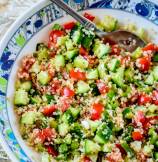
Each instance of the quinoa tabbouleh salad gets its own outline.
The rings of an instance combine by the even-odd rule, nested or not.
[[[117,45],[109,42],[105,44],[100,40],[96,36],[92,31],[84,29],[79,23],[71,21],[65,24],[54,24],[50,33],[48,44],[41,43],[37,44],[36,52],[23,58],[21,66],[18,71],[14,99],[15,111],[19,119],[20,129],[21,134],[24,140],[37,151],[42,154],[42,162],[60,161],[67,162],[97,162],[151,162],[158,161],[158,46],[152,43],[147,44],[144,48],[139,47],[133,52],[126,51]],[[98,27],[109,32],[118,29],[119,25],[116,19],[107,15],[102,22],[97,19]],[[96,18],[88,13],[83,14],[92,21]],[[144,38],[143,29],[134,31],[139,32],[139,36]],[[130,26],[129,28],[135,29]]]

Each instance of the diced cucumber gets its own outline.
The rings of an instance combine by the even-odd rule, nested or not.
[[[72,137],[71,134],[67,134],[65,138],[64,137],[64,142],[69,145],[69,143],[70,145],[72,141]]]
[[[57,129],[58,124],[56,120],[54,118],[50,118],[49,123],[50,127],[53,128]]]
[[[121,145],[126,152],[127,152],[130,157],[131,157],[135,154],[134,153],[133,151],[127,143],[128,142],[122,141],[121,140]]]
[[[83,81],[79,81],[77,84],[77,93],[81,94],[79,93],[85,93],[89,91],[90,89],[89,83],[88,85],[87,83]]]
[[[56,24],[53,25],[52,30],[61,30],[62,28],[62,26],[61,25],[56,23]]]
[[[31,97],[30,102],[30,103],[35,104],[39,104],[43,101],[42,100],[39,96],[33,96],[35,97]]]
[[[71,39],[68,39],[65,43],[67,50],[73,50],[74,46],[73,48],[73,43]]]
[[[88,67],[88,61],[81,56],[77,56],[74,60],[74,67],[75,67],[79,68],[84,69]]]
[[[94,54],[99,58],[101,58],[106,55],[110,53],[111,51],[111,49],[109,45],[106,45],[100,42],[96,42],[93,49]]]
[[[142,53],[142,48],[138,47],[132,54],[131,56],[133,59],[137,59],[137,58],[141,57]]]
[[[153,57],[153,61],[156,62],[158,62],[158,53],[155,53]]]
[[[35,120],[37,116],[37,115],[41,114],[36,112],[30,111],[28,112],[27,112],[22,115],[21,122],[22,124],[26,124],[30,125],[34,124]]]
[[[100,124],[100,122],[98,121],[94,121],[90,120],[87,122],[89,122],[91,130],[94,132],[95,132]]]
[[[77,140],[73,140],[71,144],[71,149],[73,150],[78,149],[79,145],[78,141]]]
[[[62,116],[61,120],[65,123],[68,123],[69,124],[73,122],[73,117],[70,110],[67,110]]]
[[[63,55],[56,55],[54,60],[54,64],[56,68],[64,67],[65,65],[65,59]]]
[[[58,126],[59,135],[63,137],[64,136],[68,133],[69,129],[69,125],[66,123],[62,123],[59,125]]]
[[[129,69],[126,69],[124,74],[125,76],[125,80],[129,82],[133,82],[134,78],[134,72],[131,68],[127,68]]]
[[[77,118],[79,116],[81,109],[78,107],[75,108],[71,107],[69,109],[74,118]]]
[[[49,154],[44,152],[42,155],[42,157],[41,162],[51,162],[51,158]]]
[[[102,24],[103,27],[105,31],[110,32],[116,30],[118,22],[117,19],[111,16],[107,16],[109,15],[105,16],[103,21]]]
[[[92,69],[88,71],[87,70],[86,77],[88,79],[97,80],[98,78],[98,70],[96,69]]]
[[[83,36],[83,34],[81,30],[75,30],[72,36],[72,39],[75,44],[80,44],[82,40]]]
[[[145,82],[145,84],[149,85],[153,85],[154,81],[154,77],[152,73],[150,73],[146,79]]]
[[[153,68],[153,72],[154,80],[157,81],[158,81],[158,66],[156,66]]]
[[[124,87],[124,69],[125,68],[121,67],[117,70],[117,72],[112,74],[112,78],[113,82],[119,86],[120,87]]]
[[[124,118],[127,119],[132,119],[133,118],[133,114],[131,109],[129,108],[125,108],[127,109],[124,109],[122,113]]]
[[[154,152],[154,156],[155,160],[158,160],[158,152]]]
[[[99,76],[101,79],[105,78],[107,74],[107,69],[106,71],[105,64],[104,63],[100,63],[98,66],[98,70]]]
[[[152,104],[148,106],[148,111],[153,114],[154,114],[158,107],[157,105]]]
[[[69,64],[66,64],[66,68],[67,72],[71,71],[73,69],[73,65],[71,63],[67,63]]]
[[[72,49],[74,50],[68,51],[65,53],[66,59],[70,60],[71,59],[75,58],[78,54],[80,52],[76,49]]]
[[[87,140],[89,139],[85,140],[84,145],[84,150],[85,154],[91,154],[98,153],[101,149],[99,145],[91,140]]]
[[[107,153],[112,151],[112,145],[109,143],[105,143],[107,144],[104,144],[102,149],[103,151],[103,152]]]
[[[59,152],[62,153],[66,153],[68,151],[68,147],[66,143],[64,143],[60,145],[59,148]]]
[[[25,91],[29,91],[31,89],[32,85],[31,81],[24,81],[26,82],[22,82],[20,85],[20,89],[24,89]]]
[[[100,144],[106,144],[104,143],[108,142],[108,139],[109,141],[111,134],[112,136],[112,132],[110,128],[104,123],[98,128],[98,129],[96,134],[94,138],[95,141]]]
[[[37,76],[37,80],[41,83],[39,84],[45,85],[49,83],[47,82],[49,82],[51,78],[47,71],[41,71]]]
[[[30,72],[35,73],[36,73],[36,74],[40,72],[40,66],[37,60],[32,66],[30,70]]]
[[[119,68],[120,64],[120,60],[119,60],[115,58],[113,59],[112,59],[108,65],[109,70],[113,72],[115,72],[118,66]]]
[[[82,46],[86,48],[86,49],[90,49],[90,47],[92,44],[93,40],[95,36],[93,35],[86,35],[82,41]]]
[[[30,99],[29,98],[28,94],[25,90],[21,89],[17,90],[15,93],[14,100],[14,104],[19,106],[23,105],[27,105],[28,104]]]
[[[68,38],[67,36],[61,36],[63,37],[59,37],[57,40],[57,46],[64,46],[65,45]]]
[[[37,53],[38,60],[42,61],[43,59],[47,59],[49,55],[48,54],[49,51],[48,50],[46,47],[42,47],[44,48],[40,48],[39,52],[38,50]]]

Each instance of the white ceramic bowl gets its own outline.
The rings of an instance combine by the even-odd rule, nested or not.
[[[58,18],[63,16],[63,12],[55,6],[50,4],[47,0],[43,0],[18,19],[10,29],[4,37],[0,45],[0,52],[1,56],[0,63],[0,124],[0,140],[4,148],[10,157],[14,161],[35,161],[40,162],[40,155],[27,146],[23,139],[21,138],[18,127],[18,122],[13,109],[13,104],[14,86],[16,78],[16,73],[20,63],[22,57],[35,51],[36,44],[40,42],[48,42],[48,35],[51,29],[53,23],[63,23],[68,21],[73,18],[69,16],[65,16],[62,18]],[[158,31],[157,21],[156,18],[157,18],[156,11],[158,10],[155,6],[155,10],[151,9],[151,6],[146,7],[146,2],[139,3],[140,1],[131,0],[130,2],[125,1],[124,3],[118,4],[122,1],[102,1],[97,3],[92,0],[89,1],[89,6],[85,6],[90,13],[97,16],[101,19],[106,15],[110,15],[118,19],[119,23],[123,24],[134,23],[139,28],[143,28],[148,31],[149,34],[152,35],[152,41],[158,43],[158,39],[156,31]],[[81,1],[83,0],[78,0],[79,4],[71,1],[71,5],[76,8],[80,8],[82,6],[87,4]],[[150,5],[154,6],[155,4],[149,2]],[[125,9],[119,9],[122,7]],[[141,17],[135,14],[141,15]]]

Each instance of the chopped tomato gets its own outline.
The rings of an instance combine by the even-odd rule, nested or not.
[[[42,113],[46,116],[50,116],[54,113],[52,112],[55,112],[57,108],[56,105],[52,105],[50,106],[44,107],[42,111]]]
[[[141,123],[142,123],[143,126],[145,122],[146,124],[146,118],[143,112],[144,111],[137,111],[136,115],[135,116],[135,121],[138,126],[140,122]]]
[[[127,66],[129,66],[129,63],[131,59],[130,56],[125,56],[121,58],[121,64]]]
[[[121,50],[119,46],[115,44],[116,45],[112,45],[112,47],[111,54],[116,55],[120,55]]]
[[[83,162],[92,162],[90,158],[86,156],[83,158]]]
[[[96,17],[86,12],[84,13],[84,17],[91,21],[93,21],[95,18]]]
[[[75,71],[72,69],[70,72],[70,77],[76,80],[86,80],[86,76],[85,72]]]
[[[109,87],[104,83],[98,80],[97,82],[97,86],[99,90],[100,93],[103,94],[107,93],[109,91]]]
[[[132,136],[133,140],[137,141],[141,141],[143,139],[143,135],[138,131],[134,131],[133,133],[132,131]]]
[[[58,30],[54,30],[50,33],[49,40],[50,41],[49,44],[50,44],[54,43],[55,45],[57,42],[58,38],[64,35],[66,33],[64,31]],[[50,43],[50,42],[51,42],[52,43]]]
[[[37,133],[36,138],[42,143],[49,139],[51,139],[53,136],[54,138],[55,132],[53,129],[49,128],[46,128],[42,130]]]
[[[150,43],[150,44],[147,45],[141,50],[146,51],[155,51],[156,49],[156,48],[155,44]]]
[[[61,111],[64,112],[69,108],[73,101],[72,98],[66,97],[64,96],[59,99],[59,103],[58,106]]]
[[[123,147],[122,147],[120,143],[116,143],[116,147],[120,150],[121,154],[126,154],[126,152]]]
[[[50,146],[45,146],[46,148],[48,153],[54,157],[58,156],[58,152],[52,147],[54,146],[48,145]]]
[[[143,56],[145,57],[138,58],[136,62],[137,62],[137,67],[138,67],[140,71],[145,72],[147,72],[149,70],[151,62],[151,57],[149,56]]]
[[[80,55],[84,56],[88,56],[88,52],[85,48],[81,46],[79,50]]]
[[[156,106],[157,104],[158,106],[158,90],[155,90],[155,92],[154,90],[152,94],[153,102]]]
[[[61,82],[57,80],[55,80],[52,82],[51,89],[51,93],[54,94],[61,92],[60,91],[61,86]]]
[[[152,99],[150,96],[144,93],[142,94],[140,94],[138,98],[138,104],[140,105],[144,105],[148,103],[151,103]]]
[[[93,103],[92,113],[91,114],[91,118],[92,120],[96,120],[100,119],[101,115],[101,114],[104,110],[104,106],[103,105],[99,103],[95,103],[94,105]]]
[[[66,97],[73,97],[75,94],[75,92],[69,88],[68,87],[64,87],[62,91],[62,95]]]
[[[63,24],[63,27],[65,30],[69,30],[73,29],[76,24],[77,23],[73,21],[71,22],[70,22]]]

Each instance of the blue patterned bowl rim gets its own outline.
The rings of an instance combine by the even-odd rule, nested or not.
[[[33,36],[51,22],[43,24],[39,27],[40,21],[36,21],[38,29],[29,37],[19,37],[23,39],[22,45],[18,40],[19,34],[17,38],[17,34],[21,32],[23,25],[26,25],[27,21],[31,18],[38,15],[42,9],[42,5],[44,10],[49,8],[51,12],[55,12],[53,10],[54,5],[50,4],[47,0],[42,0],[32,7],[23,15],[19,18],[17,20],[8,31],[5,35],[0,43],[0,142],[12,161],[31,162],[31,161],[21,148],[16,139],[9,123],[8,118],[6,106],[6,95],[7,83],[10,72],[13,64],[17,57],[20,52],[30,39]],[[68,3],[73,7],[77,7],[78,10],[81,10],[93,8],[109,8],[121,10],[135,14],[139,15],[149,20],[158,26],[158,3],[153,0],[96,0],[64,0]],[[63,16],[63,12],[56,8],[59,13],[54,13],[55,17],[54,20],[62,16]],[[13,43],[13,47],[19,48],[18,52],[14,53],[13,49],[8,50],[11,46],[10,47],[10,43]]]

